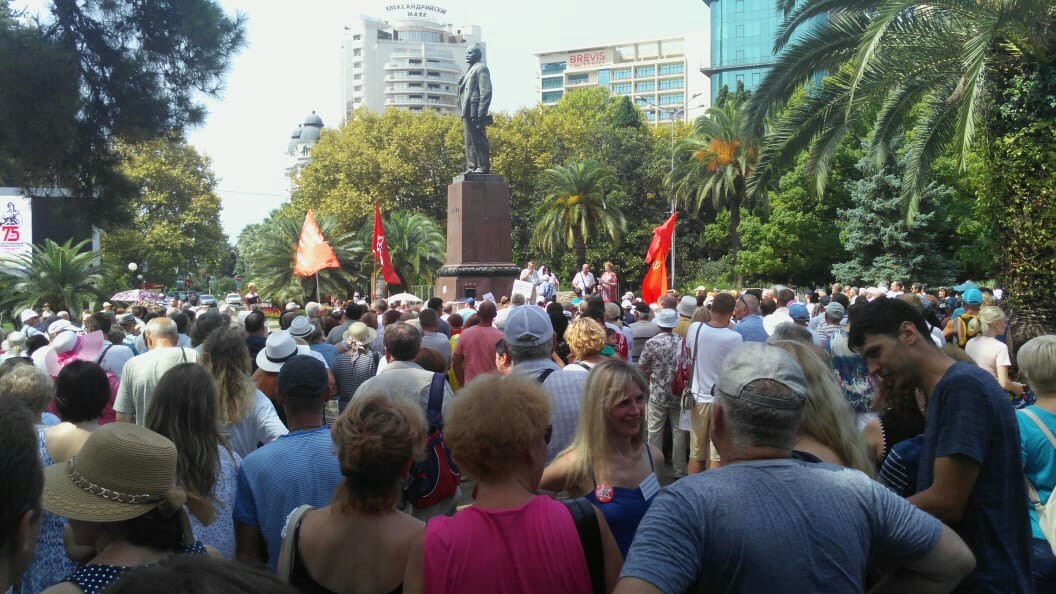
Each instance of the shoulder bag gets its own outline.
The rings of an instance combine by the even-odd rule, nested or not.
[[[293,510],[289,515],[284,528],[277,569],[277,576],[283,583],[288,583],[293,569],[293,565],[296,554],[299,525],[305,513],[313,509],[311,505],[301,505]]]
[[[605,586],[604,557],[600,527],[593,505],[585,497],[563,501],[571,514],[575,524],[582,548],[584,552],[591,581],[593,594],[603,594],[606,590]]]
[[[688,341],[683,339],[675,373],[673,377],[671,389],[673,394],[681,397],[681,407],[683,411],[691,411],[695,404],[695,399],[693,394],[694,354],[699,348],[699,337],[702,324],[697,330],[694,340],[694,348],[691,352],[688,346]]]

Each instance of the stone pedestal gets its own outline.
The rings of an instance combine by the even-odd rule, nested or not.
[[[447,301],[460,300],[470,296],[478,300],[486,293],[493,293],[496,301],[503,295],[510,295],[513,283],[521,270],[512,263],[512,235],[510,217],[510,190],[501,176],[486,174],[465,174],[456,177],[448,188],[447,249],[445,264],[439,271],[435,295]]]

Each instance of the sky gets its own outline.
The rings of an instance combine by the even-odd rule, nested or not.
[[[232,244],[245,226],[262,221],[270,211],[288,200],[288,180],[284,174],[286,149],[291,131],[313,110],[318,113],[328,128],[341,125],[341,41],[343,30],[359,14],[383,17],[386,2],[375,0],[340,2],[333,0],[302,0],[296,3],[273,0],[219,0],[227,14],[243,13],[247,18],[247,46],[233,59],[222,96],[203,100],[210,114],[203,125],[188,132],[188,141],[212,160],[222,204],[221,223]],[[535,0],[527,3],[508,0],[427,0],[446,9],[450,23],[480,25],[494,85],[493,111],[514,111],[538,102],[536,52],[659,37],[705,30],[708,13],[703,0],[659,0],[652,2],[624,0]]]

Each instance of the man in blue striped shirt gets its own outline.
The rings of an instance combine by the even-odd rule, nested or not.
[[[322,422],[324,405],[329,398],[328,376],[324,364],[315,357],[298,355],[285,362],[279,374],[278,383],[290,433],[252,452],[245,458],[239,471],[237,493],[233,515],[236,523],[236,556],[241,561],[256,565],[267,564],[269,571],[276,571],[285,521],[291,511],[303,504],[319,507],[328,505],[336,488],[342,480],[340,465],[335,453],[329,430]]]

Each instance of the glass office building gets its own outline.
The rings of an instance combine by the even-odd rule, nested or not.
[[[774,0],[704,0],[710,9],[711,39],[711,57],[710,66],[706,66],[701,70],[710,77],[712,100],[716,97],[720,89],[726,84],[732,91],[739,82],[743,82],[745,88],[751,90],[757,87],[774,62],[773,46],[778,27],[783,17],[776,8]],[[809,25],[824,17],[815,17]]]

